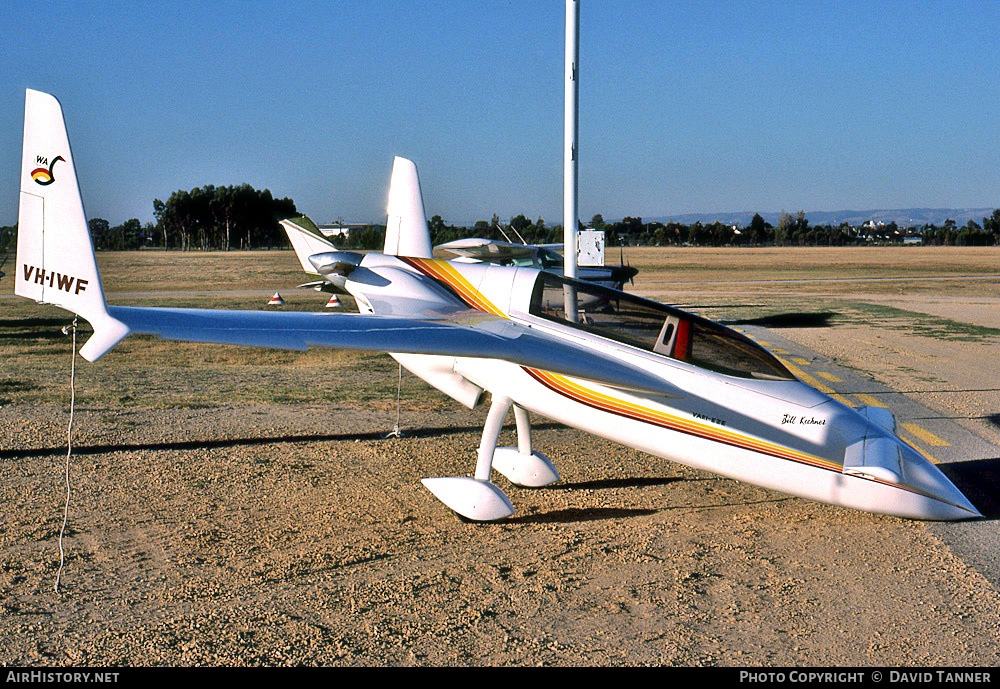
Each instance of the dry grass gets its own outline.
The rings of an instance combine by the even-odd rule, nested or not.
[[[1000,265],[1000,247],[912,247],[771,247],[759,248],[629,247],[624,250],[624,260],[640,269],[640,280],[657,279],[663,274],[680,280],[743,281],[755,280],[906,277],[910,276],[933,277],[960,275],[996,274]],[[608,248],[606,259],[609,263],[618,261],[619,255],[616,248]]]
[[[103,252],[98,254],[98,263],[107,293],[127,292],[210,290],[273,290],[278,287],[286,289],[311,279],[304,274],[292,250],[275,251],[229,252]]]
[[[1000,280],[871,282],[871,278],[912,277],[932,278],[995,274],[1000,261],[1000,248],[893,247],[889,248],[793,248],[771,249],[627,248],[625,258],[641,270],[632,291],[684,305],[720,320],[745,319],[792,312],[829,312],[834,324],[856,320],[948,338],[995,338],[1000,331],[949,318],[876,303],[896,290],[909,294],[932,288],[937,295],[957,297],[973,292],[978,296],[1000,295]],[[161,341],[150,337],[131,337],[81,378],[81,402],[110,406],[164,408],[278,402],[322,401],[356,409],[393,407],[398,366],[384,355],[324,350],[297,352]],[[203,308],[264,309],[272,292],[281,290],[288,310],[324,310],[327,295],[293,288],[306,280],[292,251],[250,252],[104,252],[97,255],[109,303]],[[0,402],[13,399],[34,403],[56,403],[64,398],[69,346],[59,329],[71,320],[66,312],[9,296],[14,282],[8,278],[0,284],[0,355],[6,363],[0,371]],[[400,396],[404,405],[424,409],[447,409],[451,402],[405,372]],[[175,380],[178,375],[186,381],[184,388],[160,385],[158,379]],[[353,300],[345,298],[345,311],[355,311]],[[781,280],[817,280],[785,284]]]
[[[132,336],[95,364],[80,363],[87,369],[78,379],[78,400],[83,406],[161,408],[196,408],[235,404],[320,402],[355,409],[394,409],[398,365],[384,354],[318,349],[303,352],[164,341],[148,336]],[[293,288],[307,279],[291,251],[214,253],[146,252],[110,252],[97,255],[109,303],[142,306],[264,310],[272,293],[280,290],[287,304],[280,309],[324,311],[329,294]],[[64,402],[69,365],[69,338],[60,332],[73,318],[63,310],[11,297],[13,282],[4,279],[0,293],[3,315],[0,319],[0,356],[6,363],[0,370],[0,401],[58,404]],[[410,375],[404,375],[400,392],[401,403],[416,409],[433,409],[450,406],[450,401]],[[83,343],[92,330],[82,321],[78,339]],[[353,299],[344,296],[342,311],[356,311]]]

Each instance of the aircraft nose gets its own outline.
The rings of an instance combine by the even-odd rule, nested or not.
[[[933,499],[933,505],[928,508],[932,514],[927,518],[946,520],[968,519],[982,517],[981,513],[949,479],[933,464],[905,443],[901,443],[901,455],[905,483],[919,490],[924,494]]]

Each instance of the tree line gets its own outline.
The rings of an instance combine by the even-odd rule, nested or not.
[[[232,248],[244,249],[283,246],[287,241],[278,221],[297,215],[294,201],[288,198],[275,199],[268,189],[258,190],[247,184],[237,186],[208,186],[176,191],[164,202],[156,198],[153,203],[153,213],[157,221],[155,227],[165,248],[175,247],[184,250],[195,248],[228,250]]]
[[[88,220],[96,250],[130,250],[144,248],[218,250],[288,247],[288,240],[277,221],[298,215],[294,201],[288,198],[275,199],[268,189],[258,190],[247,184],[236,186],[207,186],[173,192],[165,201],[153,200],[154,222],[143,223],[134,217],[115,227],[101,217]],[[645,222],[639,217],[626,217],[619,221],[606,222],[600,214],[594,215],[587,226],[605,231],[606,246],[837,246],[902,243],[904,237],[917,238],[925,245],[1000,246],[1000,208],[978,223],[972,220],[961,226],[949,219],[942,225],[927,224],[919,227],[901,228],[894,222],[858,227],[843,223],[836,225],[811,225],[804,213],[782,213],[776,227],[756,213],[749,224],[741,227],[717,222],[711,223]],[[448,224],[437,214],[427,221],[433,245],[468,237],[483,237],[535,244],[563,242],[562,225],[548,225],[541,217],[533,221],[522,212],[504,223],[495,213],[490,220],[478,220],[470,226]],[[344,234],[331,239],[340,248],[380,249],[384,242],[385,225],[373,224],[352,228]],[[0,254],[13,252],[17,225],[0,227]]]
[[[858,227],[846,223],[812,226],[802,210],[796,214],[782,213],[777,226],[765,221],[759,213],[754,215],[750,223],[742,227],[716,222],[712,223],[644,222],[640,217],[626,217],[619,221],[605,222],[601,214],[594,215],[587,226],[604,231],[607,246],[836,246],[902,243],[905,237],[918,237],[921,243],[929,245],[962,245],[985,246],[1000,245],[1000,208],[980,224],[971,220],[964,226],[957,226],[954,220],[946,220],[942,226],[928,224],[913,228],[901,228],[895,222]],[[562,225],[548,225],[540,218],[533,222],[522,213],[503,224],[495,214],[490,221],[479,220],[470,227],[449,225],[437,214],[427,221],[433,245],[468,237],[480,237],[538,244],[563,242]],[[339,248],[378,249],[383,245],[385,227],[380,224],[352,228],[346,234],[331,238]]]
[[[283,247],[287,245],[287,239],[278,221],[297,215],[294,201],[288,198],[275,199],[268,189],[258,190],[247,184],[236,186],[207,186],[173,192],[165,202],[157,198],[153,202],[153,212],[156,222],[141,223],[138,219],[132,218],[115,227],[103,218],[91,218],[88,222],[95,248],[99,250],[129,250],[141,248],[219,250]]]

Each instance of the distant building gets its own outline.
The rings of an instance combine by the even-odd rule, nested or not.
[[[351,229],[368,227],[369,223],[348,223],[340,221],[316,226],[325,237],[334,237],[347,235]]]

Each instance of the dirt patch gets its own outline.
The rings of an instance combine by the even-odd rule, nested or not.
[[[916,523],[819,505],[696,472],[563,428],[542,428],[535,438],[563,471],[564,484],[544,491],[517,489],[497,479],[518,506],[517,516],[501,524],[478,525],[459,521],[419,486],[420,477],[471,471],[481,413],[403,415],[419,434],[402,440],[377,438],[391,420],[357,412],[316,407],[291,410],[266,404],[248,408],[135,412],[123,418],[80,420],[88,435],[73,463],[74,488],[62,594],[53,593],[63,492],[56,420],[24,407],[3,409],[3,435],[36,452],[3,460],[2,497],[6,512],[0,581],[6,664],[642,664],[723,665],[746,664],[991,664],[1000,659],[994,635],[983,633],[1000,625],[1000,602],[994,590]],[[121,451],[90,447],[117,437]]]

